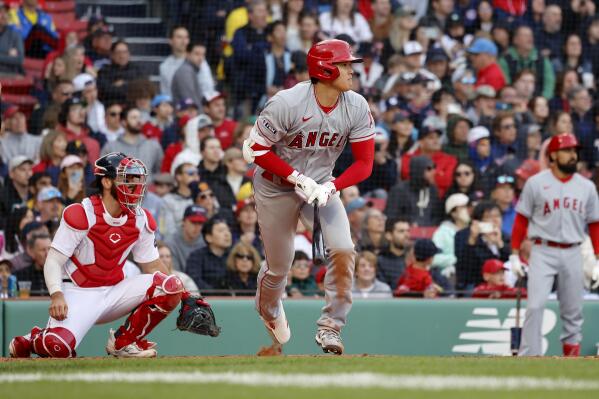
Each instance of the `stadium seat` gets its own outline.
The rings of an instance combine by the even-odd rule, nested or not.
[[[5,94],[3,91],[2,96],[3,102],[10,103],[18,106],[28,119],[30,117],[33,110],[39,101],[34,97],[30,95],[16,94]]]
[[[43,73],[44,59],[24,58],[24,68],[26,72],[26,75],[31,77],[35,79],[42,79]]]
[[[418,226],[414,226],[410,228],[410,237],[412,240],[419,239],[423,239],[427,238],[428,239],[432,238],[433,234],[437,230],[438,226],[422,227]]]
[[[2,85],[2,89],[3,95],[9,94],[20,95],[25,95],[29,94],[34,84],[32,76],[27,76],[23,77],[0,78],[0,82]]]
[[[53,16],[53,14],[66,13],[75,13],[75,8],[76,4],[74,0],[63,0],[61,1],[47,1],[45,5],[44,10]]]

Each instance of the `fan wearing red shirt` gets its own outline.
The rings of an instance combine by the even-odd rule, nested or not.
[[[504,273],[506,268],[503,263],[503,262],[498,259],[489,259],[484,262],[482,269],[482,275],[485,282],[474,288],[473,297],[478,298],[488,298],[492,299],[507,298],[515,298],[517,295],[517,289],[510,287],[505,284],[505,275]],[[526,289],[522,287],[521,292],[522,297],[526,297]]]
[[[204,96],[204,111],[211,119],[214,125],[215,135],[221,143],[222,150],[225,150],[232,145],[234,138],[234,132],[237,126],[237,122],[226,117],[226,105],[224,95],[219,92],[214,92]]]
[[[413,294],[421,294],[426,298],[432,298],[436,297],[442,292],[442,288],[434,283],[429,270],[432,264],[434,256],[442,251],[437,247],[431,239],[421,239],[416,241],[413,251],[415,260],[413,263],[409,264],[401,276],[398,281],[397,287],[394,292],[394,296],[413,296]]]
[[[469,60],[477,73],[475,87],[486,85],[493,87],[498,93],[506,84],[506,80],[502,70],[497,61],[498,48],[491,40],[484,38],[477,38],[467,50]]]

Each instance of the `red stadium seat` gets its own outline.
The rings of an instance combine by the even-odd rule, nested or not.
[[[36,98],[30,95],[25,95],[17,94],[19,95],[11,94],[4,94],[4,91],[2,94],[2,99],[4,102],[13,104],[18,106],[23,113],[29,118],[35,106],[37,105],[38,101]]]
[[[24,77],[2,78],[1,77],[0,82],[2,85],[2,89],[3,95],[7,94],[24,95],[29,94],[32,88],[34,83],[33,78],[29,76]]]
[[[438,227],[437,226],[425,227],[424,227],[415,226],[410,228],[410,238],[413,240],[418,239],[431,238]]]
[[[31,77],[35,79],[42,79],[43,73],[44,59],[24,58],[24,68],[26,72],[26,75]]]
[[[74,13],[76,5],[74,0],[65,0],[61,1],[50,1],[46,2],[45,6],[43,9],[50,14],[67,13]]]
[[[78,30],[73,26],[76,20],[76,17],[74,13],[61,13],[59,14],[51,14],[52,18],[57,30],[61,31],[70,30]],[[87,23],[86,26],[87,29]]]

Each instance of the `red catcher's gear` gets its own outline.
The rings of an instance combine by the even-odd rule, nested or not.
[[[340,74],[338,67],[334,64],[338,63],[349,62],[355,63],[364,61],[360,58],[353,57],[351,46],[345,41],[334,39],[322,41],[313,45],[310,49],[307,56],[307,63],[309,76],[323,81],[334,81]]]
[[[73,334],[68,329],[61,327],[55,327],[53,328],[48,328],[38,331],[33,331],[32,329],[31,338],[32,348],[34,353],[41,357],[62,358],[76,357],[75,346],[76,348],[76,340]]]
[[[577,148],[580,146],[576,136],[570,133],[563,133],[552,137],[548,145],[547,150],[547,154],[560,150],[564,149],[573,148]]]

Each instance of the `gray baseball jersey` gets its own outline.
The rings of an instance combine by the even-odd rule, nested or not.
[[[516,208],[516,211],[529,219],[528,236],[561,243],[581,243],[584,239],[587,224],[599,221],[599,199],[595,187],[591,181],[578,174],[574,174],[571,179],[566,182],[559,181],[550,170],[545,170],[530,178],[525,185]]]
[[[316,100],[313,84],[308,81],[297,84],[292,88],[279,92],[269,100],[257,120],[251,137],[261,145],[272,146],[277,155],[299,172],[321,183],[332,180],[332,171],[336,161],[342,152],[347,142],[353,143],[374,138],[374,122],[370,113],[368,104],[362,96],[352,91],[342,93],[335,108],[327,114],[321,108]]]

